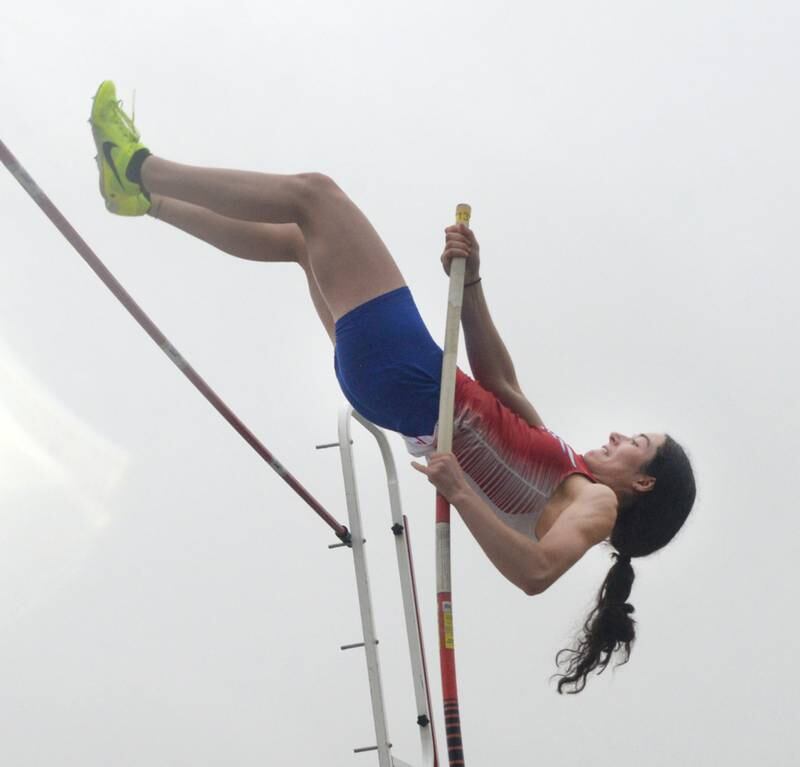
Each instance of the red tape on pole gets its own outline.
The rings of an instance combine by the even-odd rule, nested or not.
[[[440,662],[447,748],[450,767],[461,767],[464,763],[464,759],[458,697],[453,624],[452,595],[450,590],[438,591],[437,597],[439,632]],[[447,527],[449,536],[450,505],[444,497],[437,493],[436,504],[437,537],[441,536],[443,526]]]

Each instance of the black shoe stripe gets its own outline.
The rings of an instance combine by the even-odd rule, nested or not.
[[[124,192],[124,187],[112,157],[111,153],[113,148],[120,148],[112,142],[103,142],[102,149],[103,147],[103,153],[106,160],[110,166],[121,188]]]

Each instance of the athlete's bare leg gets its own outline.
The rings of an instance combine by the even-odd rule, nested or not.
[[[229,218],[272,224],[295,224],[302,232],[312,273],[334,321],[365,301],[405,285],[403,277],[385,245],[365,216],[332,180],[320,174],[280,175],[194,167],[174,163],[151,155],[142,165],[142,183],[150,193],[191,203]]]
[[[269,224],[231,219],[193,204],[153,194],[150,215],[174,226],[236,257],[257,261],[296,262],[304,269],[313,304],[331,340],[335,342],[335,330],[333,317],[322,295],[311,270],[304,238],[299,228],[294,224]]]

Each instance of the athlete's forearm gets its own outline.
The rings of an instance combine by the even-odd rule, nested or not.
[[[470,531],[495,567],[510,581],[529,595],[539,593],[545,570],[545,564],[541,547],[534,541],[506,525],[496,517],[489,506],[470,488],[453,499],[453,504]]]
[[[506,385],[518,386],[515,370],[509,353],[499,334],[490,315],[482,288],[482,282],[465,288],[461,317],[467,352],[473,376],[489,390]]]

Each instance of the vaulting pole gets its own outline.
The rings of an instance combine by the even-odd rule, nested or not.
[[[107,287],[162,350],[209,402],[268,464],[328,525],[343,542],[349,544],[351,540],[349,531],[327,512],[322,506],[277,460],[188,363],[131,297],[30,176],[2,141],[0,141],[0,159],[34,201]]]
[[[449,761],[450,767],[460,767],[464,764],[455,663],[451,584],[450,527],[450,505],[444,497],[437,493],[436,502],[436,532],[437,592],[440,656],[445,723]],[[452,258],[450,269],[449,293],[440,394],[440,404],[437,437],[437,453],[452,452],[453,421],[457,356],[466,264],[464,258]],[[470,205],[460,204],[456,210],[456,222],[469,225],[471,213]]]

